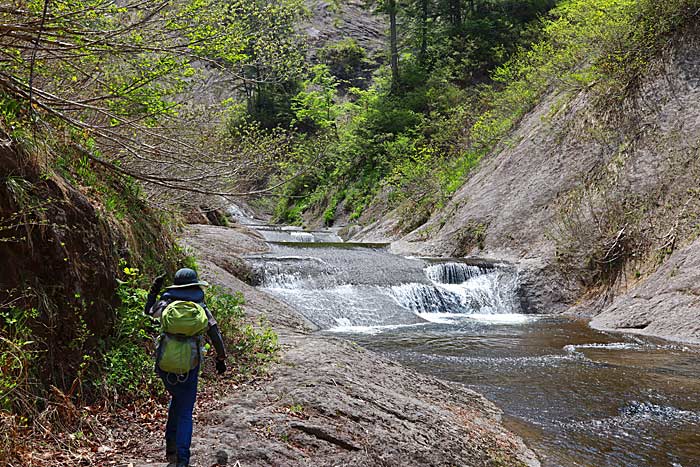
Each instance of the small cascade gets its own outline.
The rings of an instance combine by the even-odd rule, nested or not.
[[[517,275],[510,269],[492,265],[472,265],[461,262],[430,263],[424,260],[393,255],[381,249],[349,244],[342,248],[317,242],[307,244],[273,243],[271,253],[246,257],[252,267],[256,285],[264,288],[296,308],[308,319],[324,329],[333,329],[357,326],[395,326],[440,321],[447,315],[451,316],[510,314],[518,312],[517,287]],[[275,231],[301,238],[302,231],[279,229]]]
[[[517,313],[519,308],[517,297],[518,280],[514,273],[494,268],[490,269],[459,263],[445,263],[426,267],[426,275],[431,278],[433,284],[407,284],[391,287],[389,292],[399,305],[419,314],[432,313],[465,314],[492,314]],[[443,283],[435,279],[442,279]]]
[[[474,277],[488,272],[488,269],[480,266],[463,263],[452,262],[429,265],[425,270],[427,277],[432,281],[436,283],[447,284],[461,284]]]
[[[291,232],[291,238],[297,241],[302,242],[306,242],[311,243],[315,241],[315,238],[313,234],[309,232]]]
[[[394,286],[388,289],[388,294],[401,306],[416,313],[445,313],[449,310],[453,311],[466,308],[459,301],[458,296],[448,293],[435,286],[431,285],[411,283],[398,286]]]
[[[262,234],[266,241],[270,242],[285,243],[341,243],[343,240],[334,232],[329,230],[313,231],[305,231],[299,227],[289,226],[283,226],[266,225],[262,226],[257,226],[256,230]]]
[[[252,225],[258,222],[253,216],[247,213],[239,206],[235,204],[229,204],[226,210],[229,216],[236,222],[240,224],[247,225]]]

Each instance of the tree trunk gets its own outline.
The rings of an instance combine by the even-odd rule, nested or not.
[[[392,77],[392,81],[391,85],[392,91],[396,91],[398,87],[399,81],[398,55],[397,34],[397,28],[396,19],[397,7],[396,0],[387,0],[387,8],[390,20],[390,56]]]
[[[420,53],[419,58],[421,66],[424,66],[426,61],[427,47],[427,31],[428,9],[428,0],[421,0],[421,21],[420,32],[421,36],[420,49]]]
[[[453,30],[455,34],[459,33],[462,27],[462,21],[461,0],[450,0],[450,11],[452,26]]]

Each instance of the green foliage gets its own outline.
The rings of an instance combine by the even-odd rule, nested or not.
[[[237,379],[244,379],[263,374],[268,364],[277,360],[279,350],[278,337],[269,325],[262,319],[255,326],[246,322],[245,315],[242,307],[245,303],[242,293],[238,292],[232,295],[225,292],[221,287],[215,286],[208,289],[207,303],[215,317],[229,353],[229,362]]]
[[[311,68],[312,78],[303,84],[303,91],[299,92],[296,97],[292,100],[292,109],[295,115],[295,123],[322,129],[327,129],[334,125],[338,114],[338,108],[333,104],[336,97],[338,82],[326,65],[318,65]]]
[[[33,383],[33,365],[38,356],[38,351],[33,338],[30,322],[38,317],[37,309],[26,310],[13,307],[6,308],[0,308],[0,367],[2,371],[0,375],[0,412],[19,413],[23,415],[27,415],[26,407],[34,404],[25,399],[32,396],[31,386]]]
[[[181,257],[180,263],[180,267],[185,268],[194,269],[192,270],[198,271],[198,264],[194,255],[189,248],[178,245],[177,244],[176,249],[178,253]]]
[[[630,96],[640,78],[648,68],[651,59],[660,54],[665,38],[690,19],[691,4],[698,4],[697,0],[678,0],[660,3],[649,0],[638,1],[624,0],[566,0],[552,12],[552,17],[544,23],[542,40],[523,50],[514,58],[494,72],[494,81],[505,86],[488,94],[491,108],[481,115],[471,130],[471,137],[477,148],[490,148],[512,129],[521,117],[537,103],[544,92],[552,87],[571,92],[585,90],[592,91],[601,107],[609,107],[612,101],[619,101]]]
[[[400,98],[389,94],[377,86],[368,90],[351,89],[353,101],[334,105],[332,112],[337,123],[325,152],[326,156],[320,163],[308,169],[308,175],[286,186],[285,193],[288,197],[282,198],[277,206],[276,217],[279,221],[300,223],[302,212],[322,206],[324,223],[331,225],[338,213],[336,207],[342,203],[350,219],[358,219],[382,186],[394,187],[390,201],[396,204],[409,197],[424,197],[428,190],[422,189],[426,185],[436,189],[436,183],[422,183],[434,177],[436,165],[453,155],[455,138],[460,126],[449,123],[449,115],[461,114],[463,107],[453,107],[454,102],[460,99],[459,91],[448,85],[441,86],[444,92],[439,91],[437,85],[410,93]],[[439,185],[434,193],[436,199],[425,204],[428,210],[444,197]],[[429,99],[437,94],[441,99]]]
[[[66,99],[81,105],[73,106],[77,115],[94,110],[104,118],[108,117],[112,126],[117,127],[135,115],[143,116],[147,125],[152,125],[157,115],[173,115],[173,103],[166,99],[183,89],[184,81],[193,72],[186,57],[177,51],[184,44],[170,33],[182,11],[177,8],[158,9],[144,4],[138,5],[118,6],[106,0],[92,0],[88,1],[64,0],[48,4],[45,16],[43,2],[24,0],[14,3],[14,8],[4,10],[1,15],[9,33],[0,44],[0,52],[10,59],[1,61],[0,73],[14,84],[5,89],[22,97],[32,70],[35,89],[34,98],[54,115],[59,115],[74,123],[79,123],[66,113]],[[199,21],[187,24],[188,31],[203,31],[213,22],[204,19],[199,9]],[[52,49],[57,55],[40,53],[33,56],[29,43],[39,50]],[[32,26],[41,22],[44,31],[53,31],[42,35]],[[209,42],[215,42],[217,30],[208,35]],[[100,96],[92,101],[86,96]]]
[[[341,190],[333,196],[331,200],[323,214],[323,221],[326,226],[331,226],[335,218],[337,206],[346,196],[345,190]]]
[[[226,6],[220,17],[226,18],[233,35],[241,41],[241,53],[232,60],[226,60],[226,66],[234,70],[235,75],[242,78],[241,91],[245,97],[246,107],[243,122],[255,121],[265,128],[271,129],[277,126],[286,126],[293,120],[292,99],[300,90],[299,82],[305,71],[305,43],[303,34],[298,26],[299,22],[309,14],[302,0],[268,0],[258,1],[236,0],[224,3]],[[214,58],[220,57],[220,50],[209,53]]]
[[[160,189],[151,191],[150,199],[162,205],[172,200],[173,194],[186,188],[212,192],[235,191],[243,172],[259,173],[257,164],[268,149],[260,146],[253,154],[227,147],[217,139],[219,102],[194,102],[190,93],[215,74],[224,76],[246,117],[240,123],[244,125],[254,118],[262,127],[288,126],[294,117],[290,107],[305,71],[303,31],[297,26],[307,13],[303,0],[195,0],[115,4],[112,0],[65,0],[46,2],[19,0],[0,12],[4,33],[0,42],[0,80],[3,84],[0,111],[7,122],[8,134],[17,137],[20,132],[29,140],[43,141],[34,130],[51,128],[47,133],[70,135],[70,143],[82,146],[81,154],[52,151],[47,160],[62,159],[57,166],[68,167],[88,186],[94,186],[89,165],[97,162],[103,169],[155,184]],[[104,208],[125,220],[127,206],[119,197],[107,196]],[[210,175],[191,178],[193,172]]]
[[[148,291],[138,285],[144,281],[137,268],[122,267],[127,280],[119,282],[117,292],[121,305],[117,308],[111,343],[104,356],[105,372],[103,388],[123,403],[156,395],[162,394],[162,386],[154,370],[154,350],[153,339],[157,332],[157,327],[154,321],[142,312]]]
[[[368,60],[366,50],[359,45],[357,41],[353,38],[348,37],[333,44],[327,45],[318,51],[318,57],[319,61],[327,66],[331,74],[342,82],[347,82],[358,86],[356,82],[363,68]]]
[[[0,124],[5,133],[14,138],[21,138],[27,127],[27,122],[23,107],[20,100],[16,99],[4,92],[0,92]]]

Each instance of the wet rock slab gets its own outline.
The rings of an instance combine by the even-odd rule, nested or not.
[[[397,364],[385,361],[351,343],[333,339],[301,336],[283,339],[287,348],[282,363],[275,368],[269,381],[248,388],[231,398],[222,413],[200,415],[205,438],[198,440],[198,457],[210,462],[217,450],[225,450],[231,460],[238,460],[243,465],[385,465],[389,466],[466,465],[537,465],[533,457],[519,440],[500,426],[500,411],[481,396],[458,385],[445,383],[407,370]]]
[[[203,277],[228,289],[244,291],[247,301],[246,310],[251,316],[266,315],[279,335],[283,349],[280,363],[272,368],[269,379],[243,386],[227,397],[221,411],[198,414],[192,458],[197,465],[212,465],[225,459],[228,465],[257,466],[326,466],[539,466],[534,454],[518,438],[502,427],[500,410],[480,395],[460,385],[418,374],[347,341],[309,332],[307,323],[283,303],[243,283],[221,266],[231,250],[239,253],[242,230],[232,231],[230,237],[220,228],[198,225],[185,242],[197,253]],[[227,246],[228,241],[239,244]]]

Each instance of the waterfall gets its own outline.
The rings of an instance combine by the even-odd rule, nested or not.
[[[505,316],[518,311],[517,289],[518,285],[517,276],[514,271],[503,266],[490,264],[474,265],[456,261],[441,263],[393,255],[383,250],[346,243],[344,248],[331,247],[318,242],[305,244],[279,243],[273,244],[271,253],[248,256],[257,285],[287,302],[298,310],[309,320],[323,329],[336,329],[356,326],[377,327],[413,325],[473,315]],[[302,238],[303,231],[275,229],[275,232]]]
[[[390,287],[389,293],[399,305],[418,314],[433,313],[464,314],[492,314],[513,313],[518,311],[517,289],[518,285],[517,277],[514,273],[496,268],[486,268],[460,263],[445,263],[426,267],[425,272],[433,284],[419,284],[411,283]]]
[[[444,284],[461,284],[474,277],[483,274],[488,271],[486,268],[474,265],[470,265],[465,263],[449,262],[428,266],[425,270],[427,277],[434,282]]]

